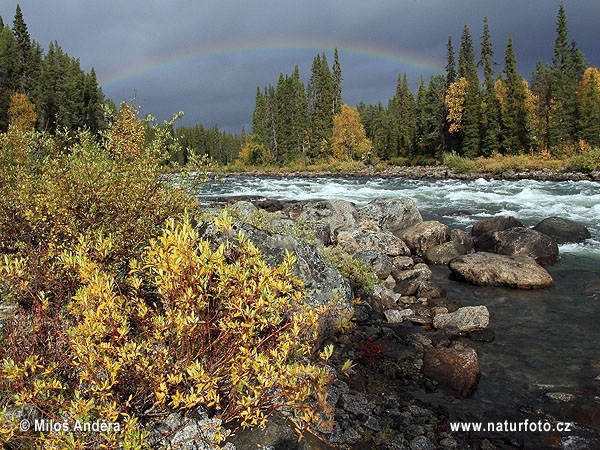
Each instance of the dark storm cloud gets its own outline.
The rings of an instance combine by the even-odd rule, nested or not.
[[[280,72],[290,73],[298,62],[303,80],[307,81],[313,56],[327,47],[339,46],[344,79],[343,88],[344,100],[349,103],[387,101],[393,94],[398,73],[406,71],[412,87],[416,89],[421,71],[426,78],[445,65],[445,48],[448,36],[452,35],[457,52],[463,26],[468,23],[478,52],[483,16],[488,16],[499,70],[503,67],[504,51],[508,34],[512,34],[520,72],[528,79],[538,57],[549,64],[552,58],[558,0],[396,0],[367,2],[360,0],[253,1],[137,0],[122,1],[106,0],[98,2],[22,0],[20,4],[31,35],[45,48],[55,39],[68,54],[80,58],[82,68],[88,70],[94,66],[100,82],[105,83],[121,73],[133,73],[150,62],[166,61],[170,56],[205,52],[210,53],[212,49],[243,47],[254,42],[257,47],[280,42],[315,47],[306,50],[250,51],[192,60],[129,77],[103,87],[105,94],[117,101],[130,98],[134,92],[146,111],[163,120],[180,110],[185,110],[184,125],[202,122],[206,127],[218,122],[220,128],[238,131],[243,124],[249,127],[257,85],[275,84]],[[570,38],[576,40],[591,65],[600,66],[600,51],[597,47],[596,18],[600,16],[600,3],[596,0],[565,0],[565,7],[569,24]],[[401,53],[409,60],[422,59],[431,70],[394,60],[386,60],[353,54],[359,48]],[[6,23],[12,23],[16,4],[5,0],[0,6],[0,14]]]

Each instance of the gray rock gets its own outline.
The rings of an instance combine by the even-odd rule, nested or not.
[[[375,199],[358,211],[360,223],[369,222],[375,222],[381,230],[395,233],[418,223],[422,221],[422,217],[413,200],[407,197],[397,197],[393,198],[387,198]]]
[[[409,446],[410,450],[433,450],[436,448],[433,444],[427,437],[423,436],[418,436],[413,439],[410,442]]]
[[[476,245],[476,250],[514,256],[519,255],[533,257],[539,264],[551,264],[555,263],[558,257],[558,246],[550,237],[537,231],[521,227],[514,227],[509,229],[483,235]]]
[[[202,419],[198,421],[189,420],[176,432],[171,441],[172,447],[187,450],[213,450],[212,439],[218,430],[221,424],[221,420],[214,418],[212,419]],[[230,443],[222,449],[224,450],[235,450],[234,445]]]
[[[427,221],[425,222],[421,222],[398,232],[397,234],[407,245],[414,254],[421,255],[431,248],[448,240],[448,226],[437,221]]]
[[[363,414],[367,415],[371,413],[375,405],[367,400],[364,396],[360,394],[356,394],[344,393],[341,397],[340,404],[343,409],[357,416]]]
[[[375,285],[370,297],[370,303],[373,308],[377,311],[381,313],[386,310],[395,307],[400,297],[400,294],[395,293],[391,290],[381,285]]]
[[[359,440],[360,436],[358,432],[353,428],[349,427],[344,432],[343,436],[344,442],[351,445],[355,444]]]
[[[364,423],[365,426],[370,429],[376,432],[380,432],[382,429],[378,419],[375,417],[371,415],[369,415],[367,419]]]
[[[570,243],[577,243],[581,242],[592,237],[588,229],[582,225],[573,221],[567,219],[556,217],[551,217],[543,220],[532,228],[552,238],[557,244]]]
[[[434,264],[440,264],[447,265],[453,258],[463,255],[467,253],[465,247],[461,244],[454,241],[448,241],[430,248],[423,254],[423,258],[427,263]]]
[[[433,348],[426,351],[423,361],[423,374],[428,377],[437,381],[441,387],[449,389],[457,396],[468,396],[475,388],[480,376],[480,371],[478,362],[477,353],[473,349],[457,346],[453,348]]]
[[[383,312],[386,318],[388,323],[399,323],[403,322],[405,318],[413,315],[413,311],[410,309],[396,310],[398,309],[390,309]]]
[[[488,309],[484,306],[466,306],[468,307],[463,307],[452,313],[436,315],[433,320],[433,326],[438,329],[451,326],[457,328],[461,331],[469,331],[481,328],[486,328],[489,323],[489,314]]]
[[[366,250],[364,251],[360,251],[354,254],[352,258],[362,262],[374,269],[375,273],[380,280],[385,280],[391,273],[393,267],[390,257],[376,250]]]
[[[365,230],[349,230],[339,232],[337,236],[337,242],[348,254],[353,255],[354,253],[366,250],[376,250],[390,257],[401,256],[406,256],[411,254],[409,249],[401,239],[388,232],[376,232]]]
[[[497,217],[476,222],[473,226],[471,234],[474,236],[479,236],[485,233],[490,233],[504,230],[515,227],[523,227],[524,225],[513,216],[495,216]]]
[[[439,445],[444,448],[451,449],[456,449],[458,445],[456,440],[454,438],[450,437],[443,438],[445,439],[440,440]]]
[[[326,225],[329,229],[331,242],[336,242],[337,231],[343,227],[357,228],[358,224],[358,213],[353,203],[342,200],[324,200],[322,201],[315,201],[299,202],[290,206],[287,212],[292,219],[300,219],[307,222]]]
[[[403,296],[412,296],[416,294],[422,283],[429,280],[432,276],[432,272],[426,264],[416,264],[413,269],[402,271],[392,270],[391,274],[396,281],[394,292],[401,294]]]
[[[18,310],[18,303],[13,301],[2,301],[0,304],[0,320],[4,320],[11,319],[15,317]]]
[[[326,314],[320,318],[319,341],[337,332],[336,324],[343,317],[347,317],[353,310],[351,300],[354,298],[350,282],[339,273],[318,251],[316,247],[292,236],[277,234],[268,234],[244,222],[234,222],[232,235],[228,238],[233,242],[242,232],[261,252],[262,256],[266,263],[274,268],[284,260],[287,251],[293,253],[296,260],[293,266],[293,274],[304,282],[306,296],[304,301],[308,306],[316,308],[330,304],[335,299],[335,306],[329,308]],[[201,235],[216,246],[225,241],[225,236],[216,230],[216,226],[212,223],[204,223],[200,228]]]
[[[392,259],[392,263],[394,267],[394,269],[399,271],[411,269],[414,267],[414,260],[411,258],[407,256],[398,256],[393,258]]]
[[[555,283],[549,273],[542,267],[536,263],[534,259],[526,256],[508,256],[485,252],[481,252],[458,257],[450,262],[449,266],[453,273],[471,283],[481,285],[505,286],[526,289],[550,287]]]
[[[250,202],[246,201],[239,201],[227,207],[227,208],[231,213],[233,217],[247,222],[251,221],[259,209]]]

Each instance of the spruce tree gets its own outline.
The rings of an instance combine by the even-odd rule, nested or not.
[[[333,115],[339,114],[341,112],[342,100],[342,90],[341,86],[342,76],[341,67],[339,63],[338,54],[337,48],[335,48],[334,55],[334,62],[332,68],[333,97]]]
[[[402,77],[399,73],[395,97],[390,100],[388,108],[389,112],[389,153],[388,157],[403,157],[411,155],[414,149],[415,127],[415,100],[408,84],[406,72]]]
[[[5,27],[0,30],[0,131],[6,131],[8,124],[8,111],[12,94],[15,88],[15,84],[17,71],[16,64],[16,44],[12,30],[7,27]]]
[[[531,88],[533,93],[537,99],[535,113],[536,120],[535,125],[534,132],[536,139],[536,146],[538,150],[547,150],[549,147],[549,138],[548,134],[552,101],[551,93],[552,71],[548,64],[544,65],[540,59],[537,60],[536,67],[531,76]]]
[[[13,23],[13,30],[16,41],[16,55],[17,77],[16,86],[19,92],[27,94],[30,87],[30,84],[28,78],[30,75],[29,70],[31,50],[31,42],[26,23],[25,23],[20,6],[17,3],[16,11]]]
[[[504,72],[506,77],[505,81],[506,85],[505,113],[502,118],[503,126],[502,141],[502,145],[506,153],[516,154],[521,151],[528,149],[530,144],[530,137],[526,114],[525,106],[526,92],[523,78],[518,73],[516,69],[516,59],[513,48],[512,36],[509,34],[506,51]]]
[[[308,142],[306,140],[308,130],[307,105],[307,100],[305,94],[304,85],[300,77],[297,63],[291,79],[292,113],[292,124],[293,142],[292,153],[289,158],[294,159],[298,157],[300,153],[305,156]]]
[[[553,59],[551,92],[552,98],[552,107],[550,112],[549,135],[549,146],[555,147],[564,145],[575,139],[576,127],[576,92],[577,82],[574,70],[571,50],[568,41],[568,34],[567,21],[563,5],[561,1],[557,17],[556,28],[557,36],[555,42]]]
[[[1,15],[0,18],[0,29],[1,31],[4,27],[4,23]]]
[[[259,142],[267,149],[270,143],[269,138],[269,124],[267,102],[267,97],[266,86],[265,89],[265,94],[262,93],[260,87],[257,86],[255,105],[252,122],[252,134],[258,137]]]
[[[492,46],[487,16],[483,18],[483,32],[481,44],[481,56],[477,67],[483,67],[484,77],[484,90],[482,98],[481,119],[481,154],[487,156],[499,150],[499,119],[500,109],[495,90],[495,72],[493,66],[497,64],[493,59],[494,54]]]
[[[480,124],[481,104],[479,83],[476,66],[475,67],[473,45],[471,35],[468,26],[464,25],[459,54],[458,78],[465,78],[468,82],[468,87],[463,116],[463,122],[464,126],[462,134],[461,147],[462,153],[467,157],[473,157],[478,156],[480,149]]]
[[[451,83],[455,82],[457,78],[455,58],[455,55],[453,47],[452,38],[453,37],[449,36],[447,46],[447,55],[446,76],[446,87],[448,87]]]

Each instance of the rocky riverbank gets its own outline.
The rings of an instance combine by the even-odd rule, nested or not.
[[[476,284],[531,289],[552,286],[553,279],[540,263],[551,264],[559,254],[554,239],[578,241],[590,235],[575,224],[556,217],[534,227],[545,232],[525,228],[515,217],[499,217],[477,223],[471,235],[436,221],[424,221],[410,198],[376,199],[358,211],[352,203],[339,200],[297,202],[280,202],[275,200],[233,201],[227,206],[236,219],[234,231],[243,233],[257,244],[266,260],[273,264],[280,262],[286,250],[296,254],[295,273],[304,281],[311,301],[315,306],[326,304],[334,291],[338,308],[322,319],[321,336],[322,344],[334,344],[337,353],[330,363],[333,379],[328,396],[335,424],[333,428],[319,427],[299,444],[284,414],[276,416],[264,430],[246,430],[230,441],[238,450],[286,448],[311,449],[502,449],[523,448],[524,442],[509,434],[497,435],[452,433],[448,424],[458,419],[451,409],[432,406],[421,401],[419,392],[442,392],[450,398],[468,397],[476,388],[481,375],[477,353],[468,342],[492,342],[495,338],[493,329],[487,329],[491,312],[484,305],[465,306],[446,296],[446,291],[432,281],[431,265],[448,265],[457,279]],[[337,248],[353,260],[368,264],[378,281],[369,291],[343,277],[322,255],[327,248]],[[341,334],[333,324],[352,309],[354,328]],[[550,434],[540,437],[539,448],[560,448],[560,436]],[[348,357],[357,363],[349,379],[336,370]],[[209,221],[199,223],[205,237],[214,241],[217,235]],[[208,216],[219,213],[222,204],[207,212]]]
[[[290,177],[303,177],[307,178],[326,177],[379,177],[383,178],[402,177],[417,179],[448,179],[471,180],[482,178],[488,180],[508,180],[512,181],[524,179],[542,181],[600,181],[600,171],[595,171],[588,173],[563,170],[548,169],[516,171],[510,170],[499,173],[483,172],[461,173],[453,169],[442,166],[389,166],[382,170],[376,171],[372,166],[359,171],[349,172],[338,172],[324,171],[320,172],[304,171],[291,172],[279,171],[262,171],[256,170],[244,172],[218,172],[214,174],[224,177],[229,176]]]

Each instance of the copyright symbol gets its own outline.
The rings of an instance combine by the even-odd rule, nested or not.
[[[30,421],[26,419],[20,420],[19,427],[22,432],[25,432],[29,430],[31,426]]]

